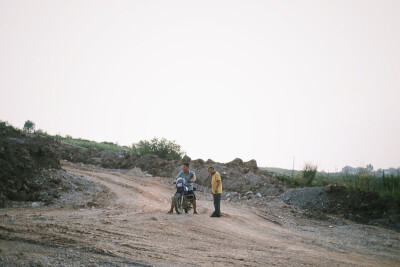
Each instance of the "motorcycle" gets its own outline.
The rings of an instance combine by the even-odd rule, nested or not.
[[[176,192],[174,196],[174,206],[177,213],[178,214],[182,214],[184,210],[186,214],[187,213],[193,208],[193,205],[194,195],[187,192],[189,191],[186,185],[186,180],[182,178],[178,178],[175,183],[177,191]]]

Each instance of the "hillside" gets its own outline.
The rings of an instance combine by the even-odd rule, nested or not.
[[[60,265],[139,266],[177,266],[195,265],[208,266],[210,258],[218,266],[235,265],[264,266],[272,262],[277,265],[358,266],[395,266],[400,260],[398,252],[400,248],[400,205],[375,193],[348,190],[344,187],[332,185],[324,187],[289,189],[267,171],[260,169],[254,159],[244,163],[240,158],[227,163],[199,160],[193,160],[186,156],[182,160],[164,159],[154,155],[135,156],[124,150],[99,150],[95,148],[85,148],[58,141],[51,137],[25,133],[0,123],[0,265],[56,266]],[[198,174],[196,182],[199,214],[166,215],[174,190],[173,181],[183,162],[190,162],[192,169]],[[213,209],[207,170],[208,165],[212,165],[221,173],[224,191],[222,195],[222,218],[209,218]]]

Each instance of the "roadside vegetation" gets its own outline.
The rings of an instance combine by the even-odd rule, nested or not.
[[[151,154],[156,155],[164,159],[180,160],[185,153],[182,150],[181,146],[174,141],[170,141],[164,138],[154,138],[150,140],[142,140],[129,146],[123,146],[110,142],[99,142],[78,138],[74,138],[69,135],[64,136],[58,135],[52,135],[40,129],[35,129],[35,123],[27,119],[22,130],[4,121],[0,121],[1,128],[6,128],[18,131],[23,131],[27,133],[53,138],[61,142],[76,146],[83,147],[88,149],[93,148],[100,151],[111,150],[123,150],[129,153],[133,156],[139,157]]]
[[[398,200],[400,200],[400,168],[398,169],[396,174],[387,174],[383,171],[374,172],[371,163],[364,167],[357,168],[357,174],[351,174],[347,172],[326,173],[317,171],[317,166],[310,163],[306,163],[301,171],[275,168],[263,168],[263,169],[274,172],[277,179],[285,183],[289,187],[296,188],[326,186],[330,184],[336,184],[345,186],[348,190],[359,190],[369,192],[373,191],[378,192],[381,196],[388,197]]]

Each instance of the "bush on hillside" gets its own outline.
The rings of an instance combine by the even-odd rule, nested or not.
[[[160,139],[154,138],[150,140],[143,140],[139,142],[132,145],[132,150],[134,150],[139,156],[150,155],[150,154],[159,156],[160,158],[167,159],[180,160],[184,154],[182,150],[180,145],[176,144],[175,141],[170,141],[164,138]]]
[[[306,163],[303,169],[302,173],[304,182],[306,186],[311,186],[316,176],[317,172],[317,166],[313,165],[310,163]]]

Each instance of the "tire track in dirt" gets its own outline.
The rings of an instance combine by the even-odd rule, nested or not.
[[[185,231],[190,233],[190,241],[197,244],[198,250],[194,249],[195,252],[203,251],[209,257],[214,258],[216,255],[211,248],[207,249],[207,247],[210,243],[214,243],[224,247],[230,247],[235,252],[229,253],[229,257],[221,257],[222,261],[215,262],[237,264],[243,261],[240,259],[246,259],[245,265],[263,265],[263,260],[251,260],[247,257],[237,257],[237,251],[249,250],[259,258],[264,259],[266,246],[271,253],[278,253],[286,250],[290,256],[290,250],[301,251],[305,254],[310,254],[308,260],[314,261],[318,261],[320,257],[316,256],[306,248],[297,247],[292,245],[301,242],[298,236],[292,237],[290,231],[282,228],[279,219],[270,215],[266,212],[253,209],[250,211],[236,208],[229,210],[230,217],[230,221],[223,223],[219,223],[219,227],[226,230],[219,233],[217,237],[213,237],[214,229],[208,224],[200,224],[196,221],[191,221],[192,225],[185,227]],[[127,188],[135,192],[134,197],[140,198],[145,197],[147,201],[157,201],[164,205],[166,199],[168,203],[167,195],[164,200],[157,197],[160,190],[172,193],[169,188],[160,185],[147,180],[147,186],[143,186],[143,178],[130,177],[119,173],[114,174],[99,172],[94,175],[90,171],[83,170],[85,176],[94,177],[104,182],[112,183],[120,187],[117,191]],[[149,236],[160,235],[164,235],[172,239],[181,239],[181,235],[171,234],[179,230],[179,227],[175,227],[174,222],[177,221],[167,217],[165,221],[168,226],[145,231]],[[170,250],[160,249],[159,246],[157,255],[161,258],[168,259],[171,254]],[[233,235],[239,238],[238,242],[231,243]],[[141,231],[142,224],[139,229],[131,228],[134,231]],[[239,226],[239,232],[231,231],[229,229],[237,229]],[[156,251],[150,249],[149,251],[143,250],[142,251],[151,253]],[[332,252],[325,251],[328,256]],[[285,255],[277,258],[285,259]],[[155,212],[150,209],[145,212]],[[336,256],[328,257],[334,260]],[[144,211],[139,206],[138,210]],[[251,239],[250,244],[247,239]],[[282,243],[282,239],[287,241]],[[282,233],[277,235],[275,232]],[[135,247],[130,245],[129,248]],[[260,236],[260,231],[263,232]],[[265,244],[266,239],[268,244]],[[168,223],[170,220],[172,224]]]
[[[285,218],[279,215],[279,210],[268,211],[274,207],[257,208],[242,204],[233,204],[223,201],[223,211],[226,216],[219,218],[210,218],[208,213],[213,209],[210,197],[199,192],[199,199],[198,203],[200,215],[196,216],[192,214],[170,215],[165,214],[169,207],[173,189],[167,186],[168,179],[156,177],[150,178],[140,177],[63,162],[63,168],[72,174],[86,177],[108,188],[116,197],[110,200],[106,194],[98,196],[99,207],[86,207],[79,209],[67,206],[62,209],[43,208],[33,209],[14,209],[0,212],[0,239],[14,240],[56,248],[72,248],[77,251],[85,251],[95,258],[109,256],[124,262],[128,260],[152,265],[171,266],[213,265],[222,266],[230,265],[251,266],[292,266],[297,265],[330,266],[334,265],[365,266],[395,266],[399,257],[393,254],[372,254],[367,247],[358,247],[351,249],[336,250],[340,245],[337,240],[304,232],[296,232],[284,225]]]
[[[127,206],[134,206],[137,211],[143,212],[144,211],[149,212],[153,211],[150,209],[146,209],[146,204],[143,207],[143,203],[151,203],[153,207],[155,203],[166,203],[167,198],[163,198],[156,194],[149,192],[149,187],[158,187],[165,191],[170,190],[165,187],[166,186],[162,187],[152,181],[148,181],[149,184],[144,185],[142,181],[138,182],[130,176],[120,174],[116,175],[111,175],[105,172],[100,172],[94,173],[90,171],[84,170],[78,170],[70,169],[66,168],[69,172],[75,175],[81,175],[89,177],[102,184],[110,188],[113,192],[117,192],[119,196],[119,199],[123,200]]]

